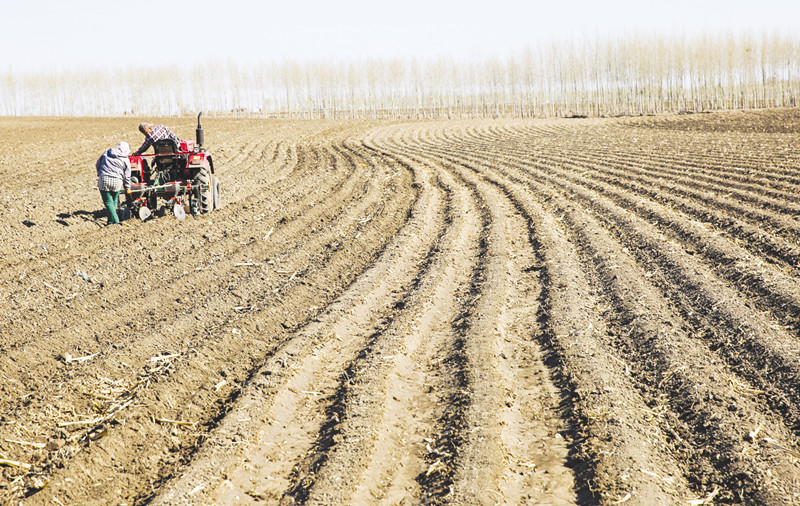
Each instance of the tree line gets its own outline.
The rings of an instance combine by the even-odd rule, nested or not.
[[[160,116],[191,115],[202,109],[206,114],[280,118],[449,118],[615,116],[797,106],[800,95],[800,40],[796,36],[777,33],[712,35],[630,36],[599,39],[573,38],[525,48],[514,55],[473,59],[394,59],[330,62],[278,62],[244,65],[231,61],[211,61],[188,68],[176,66],[27,73],[0,72],[0,115],[9,116]]]

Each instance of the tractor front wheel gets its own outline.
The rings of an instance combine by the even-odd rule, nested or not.
[[[207,168],[201,168],[192,181],[192,188],[191,211],[193,215],[205,214],[213,211],[213,190],[209,173]]]

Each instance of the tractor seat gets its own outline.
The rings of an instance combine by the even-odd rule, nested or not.
[[[180,148],[177,141],[173,139],[162,139],[155,142],[153,146],[155,154],[155,163],[161,167],[169,165],[185,165],[187,159],[187,155],[176,154]]]

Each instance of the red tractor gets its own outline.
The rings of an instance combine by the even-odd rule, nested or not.
[[[200,121],[201,112],[198,116],[198,123],[196,133],[196,141],[166,139],[158,141],[153,145],[154,153],[130,156],[132,169],[131,180],[131,194],[126,197],[127,210],[125,214],[129,216],[136,213],[143,222],[158,209],[159,198],[166,201],[165,208],[180,220],[184,219],[187,211],[194,215],[204,214],[220,207],[220,183],[215,173],[212,155],[203,148],[204,135]]]

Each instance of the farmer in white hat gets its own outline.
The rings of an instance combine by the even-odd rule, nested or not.
[[[131,165],[128,157],[131,152],[129,143],[122,141],[115,147],[109,149],[100,156],[96,163],[98,181],[97,185],[104,204],[108,212],[108,225],[120,223],[117,211],[118,194],[124,189],[126,193],[130,193],[131,175]]]

